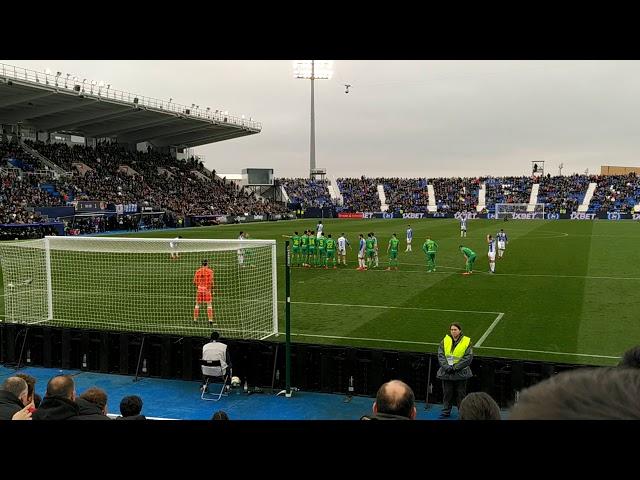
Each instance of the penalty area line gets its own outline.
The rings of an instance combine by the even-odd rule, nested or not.
[[[327,303],[317,302],[291,302],[291,304],[311,305],[343,307],[366,308],[391,309],[422,311],[437,311],[448,312],[463,313],[486,314],[498,315],[503,312],[466,310],[452,309],[427,308],[394,306],[376,305],[354,304]],[[286,303],[283,301],[278,301],[278,303]]]
[[[482,344],[488,336],[490,334],[500,321],[504,315],[504,313],[500,313],[488,328],[475,345],[475,347],[481,347]]]

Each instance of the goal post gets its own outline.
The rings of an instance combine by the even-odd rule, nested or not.
[[[0,263],[2,270],[4,293],[4,310],[2,320],[9,323],[42,324],[65,327],[195,336],[208,336],[213,329],[226,338],[263,339],[278,333],[276,242],[272,240],[221,240],[157,238],[73,237],[50,236],[39,240],[0,243]],[[204,259],[213,271],[212,306],[212,325],[209,321],[207,294],[199,298],[194,280],[195,273],[202,265]],[[196,299],[200,309],[195,309]]]
[[[545,219],[545,204],[543,203],[530,204],[526,203],[495,203],[495,213],[496,219],[502,219],[506,218],[515,219]]]

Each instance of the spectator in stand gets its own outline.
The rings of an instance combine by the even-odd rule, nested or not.
[[[76,396],[74,380],[70,375],[59,375],[50,379],[47,385],[46,394],[39,407],[32,416],[33,420],[65,420],[79,416],[79,408],[75,401]]]
[[[415,420],[417,413],[415,405],[415,396],[413,390],[406,384],[399,380],[393,380],[382,385],[377,392],[376,400],[373,405],[373,415],[362,416],[360,420]]]
[[[230,420],[226,412],[225,412],[221,410],[216,412],[215,412],[212,417],[211,420]]]
[[[0,420],[11,420],[15,414],[31,404],[28,400],[28,387],[27,383],[24,379],[14,376],[8,378],[4,381],[0,390]]]
[[[39,395],[35,391],[36,378],[32,376],[25,373],[18,373],[14,376],[24,379],[27,384],[28,388],[27,403],[33,403],[35,408],[39,406],[41,399]]]
[[[604,368],[588,368],[565,371],[551,377],[521,392],[517,403],[510,412],[509,420],[640,420],[640,370],[633,368]]]
[[[79,408],[79,416],[72,419],[74,420],[111,420],[107,415],[107,404],[108,398],[106,393],[104,390],[97,387],[91,387],[83,392],[80,396],[76,398],[76,402]]]
[[[120,409],[121,417],[115,418],[118,420],[146,420],[145,416],[141,414],[143,403],[142,399],[139,396],[134,395],[130,396],[127,396],[122,399],[120,403]]]
[[[501,419],[499,406],[491,396],[484,392],[474,392],[467,395],[460,404],[459,413],[459,420],[499,420]]]

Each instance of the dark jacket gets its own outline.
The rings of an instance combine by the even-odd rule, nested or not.
[[[438,359],[440,367],[437,373],[437,378],[443,380],[448,380],[455,381],[466,380],[472,377],[470,366],[473,359],[473,352],[471,342],[469,345],[463,356],[458,363],[454,365],[454,373],[445,373],[445,367],[449,367],[444,350],[444,338],[438,348]],[[456,343],[449,333],[447,336],[451,337],[453,342],[452,349],[460,342],[463,337],[462,331]]]
[[[24,406],[18,397],[16,397],[13,393],[4,390],[0,390],[0,420],[11,420],[14,414],[23,409]]]
[[[57,396],[45,397],[36,411],[32,414],[32,420],[66,420],[79,415],[79,408],[76,403],[64,397]]]
[[[79,410],[79,416],[70,418],[70,420],[111,420],[109,417],[103,414],[99,406],[82,398],[78,397],[76,400]]]

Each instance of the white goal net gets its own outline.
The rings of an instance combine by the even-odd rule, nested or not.
[[[545,219],[545,204],[540,203],[536,204],[518,203],[497,203],[495,206],[495,214],[497,219],[502,219],[506,218],[513,219]]]
[[[274,240],[225,240],[71,237],[47,237],[40,240],[0,243],[0,255],[4,292],[4,321],[29,324],[40,323],[66,327],[190,335],[208,335],[213,328],[226,338],[263,339],[277,332],[276,244]],[[203,287],[202,297],[197,292],[195,273],[202,265],[204,259],[214,272],[211,288]],[[197,313],[195,307],[197,299],[200,305]],[[213,308],[208,312],[208,299]]]

